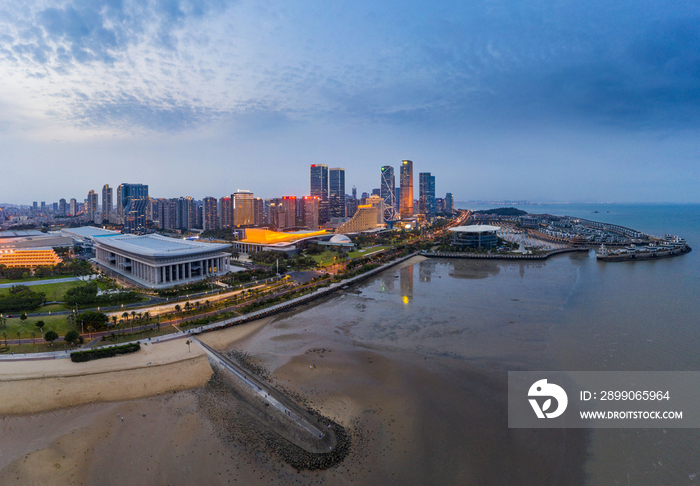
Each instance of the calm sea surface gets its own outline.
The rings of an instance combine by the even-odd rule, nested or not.
[[[345,294],[288,318],[289,322],[327,322],[330,314],[334,323],[357,344],[411,352],[423,357],[444,357],[497,373],[513,370],[655,370],[659,371],[700,370],[700,205],[596,205],[557,205],[520,207],[529,212],[576,216],[618,224],[659,236],[668,233],[683,236],[695,250],[685,256],[646,262],[622,263],[597,262],[594,253],[561,255],[539,263],[525,263],[430,259],[414,265],[396,267],[357,287],[359,295]],[[589,454],[584,466],[587,484],[700,484],[700,430],[610,429],[589,431],[586,447]]]

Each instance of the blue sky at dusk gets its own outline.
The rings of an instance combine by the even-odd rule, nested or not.
[[[522,199],[552,201],[700,202],[700,3],[693,1],[510,1],[430,2],[402,1],[308,2],[88,0],[0,2],[0,202],[57,201],[60,197],[83,199],[89,190],[126,182],[147,183],[154,197],[220,197],[245,188],[264,198],[309,193],[309,164],[320,163],[345,168],[347,193],[354,184],[360,193],[379,186],[379,168],[410,158],[417,172],[433,172],[439,198],[452,191],[457,199]]]

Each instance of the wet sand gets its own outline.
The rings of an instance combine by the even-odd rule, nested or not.
[[[189,354],[183,340],[160,345],[171,360],[160,367],[172,373],[157,373],[138,356],[140,367],[129,371],[86,374],[69,378],[88,385],[81,401],[114,400],[95,394],[97,390],[118,389],[125,401],[76,406],[30,415],[7,416],[0,421],[0,484],[305,484],[403,485],[408,484],[583,484],[586,443],[585,431],[521,430],[507,428],[505,356],[519,340],[494,348],[504,353],[483,367],[455,352],[445,353],[415,346],[415,340],[397,337],[402,328],[385,327],[383,315],[376,330],[358,318],[375,302],[385,307],[378,294],[368,299],[354,288],[305,307],[293,313],[200,336],[215,349],[245,351],[256,365],[266,369],[273,383],[303,405],[309,407],[342,426],[350,434],[350,451],[343,461],[327,470],[298,470],[283,459],[291,451],[280,438],[261,426],[242,402],[236,400],[214,376],[206,385],[212,371],[195,345]],[[183,379],[200,366],[198,389],[153,394],[157,386],[168,388],[168,379]],[[468,350],[504,337],[497,328],[493,334],[472,334]],[[397,277],[396,306],[406,306],[399,295],[412,295]],[[21,380],[21,370],[14,370],[16,380],[6,385],[20,387],[36,380]],[[455,339],[447,327],[435,339],[447,343]],[[39,377],[49,387],[66,376]],[[98,366],[113,366],[118,358],[110,358]],[[410,266],[396,269],[403,279]],[[116,381],[101,382],[112,373]],[[382,276],[369,286],[383,283]],[[409,332],[417,324],[408,321]],[[372,340],[360,333],[372,332]]]

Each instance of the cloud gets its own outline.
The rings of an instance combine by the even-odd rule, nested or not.
[[[199,106],[170,98],[141,98],[133,94],[123,92],[115,95],[103,94],[89,99],[84,93],[75,94],[80,101],[74,102],[71,118],[80,128],[97,130],[114,129],[119,129],[126,132],[137,133],[145,131],[166,132],[178,132],[198,127],[204,122],[221,116],[220,112],[205,106]]]

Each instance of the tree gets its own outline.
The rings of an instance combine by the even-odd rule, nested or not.
[[[53,341],[54,341],[59,338],[58,334],[54,331],[50,330],[45,333],[44,339],[52,344],[50,345],[53,346]]]
[[[116,326],[118,318],[116,314],[115,314],[111,316],[112,322],[113,320],[113,325],[115,325]]]
[[[36,344],[35,339],[37,334],[36,331],[32,331],[31,334],[32,336],[33,344]]]
[[[72,330],[65,334],[64,340],[69,343],[73,345],[77,343],[80,339],[80,335],[76,330]]]
[[[18,330],[17,332],[18,340],[18,345],[21,344],[21,331]]]
[[[128,318],[129,316],[128,312],[124,312],[122,315],[122,318],[128,322]]]
[[[1,325],[4,329],[6,326],[6,322],[7,318],[3,317],[5,316],[0,315],[0,327]]]
[[[143,314],[143,318],[145,319],[144,326],[144,332],[146,329],[146,327],[150,320],[150,313],[149,311],[145,311]]]
[[[26,321],[27,317],[26,313],[24,312],[20,315],[20,319],[22,322],[23,324]]]
[[[41,332],[43,337],[43,328],[45,325],[44,321],[42,320],[40,320],[36,322],[35,325]]]

